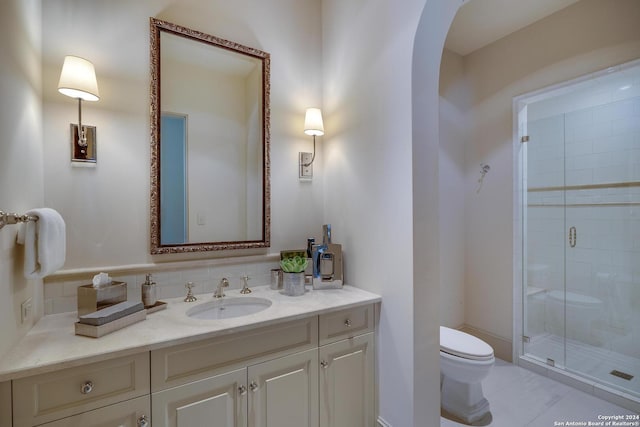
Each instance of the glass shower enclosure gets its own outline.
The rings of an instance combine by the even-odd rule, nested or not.
[[[640,400],[640,63],[636,62],[531,98],[520,114],[524,115],[526,134],[522,136],[521,165],[522,199],[522,356],[575,374],[587,383],[599,384]]]

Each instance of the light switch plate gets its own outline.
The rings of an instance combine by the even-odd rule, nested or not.
[[[309,166],[304,166],[305,164],[310,163],[313,157],[312,153],[303,152],[299,152],[299,180],[311,180],[313,177],[313,164],[307,165]]]

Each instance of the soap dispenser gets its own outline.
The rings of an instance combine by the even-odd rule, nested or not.
[[[147,308],[155,305],[157,301],[156,292],[156,283],[151,280],[151,274],[147,274],[144,282],[141,287],[143,305]]]

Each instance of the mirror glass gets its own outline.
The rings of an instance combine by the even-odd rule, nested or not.
[[[268,53],[151,17],[151,254],[232,249],[269,247],[270,208],[269,173],[269,86],[270,58]]]

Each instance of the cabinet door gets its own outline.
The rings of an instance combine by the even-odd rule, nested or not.
[[[320,383],[320,427],[369,427],[374,425],[374,333],[369,333],[320,347],[319,351],[320,365],[319,379]]]
[[[246,369],[240,369],[231,372],[162,391],[152,394],[153,422],[153,427],[194,427],[198,426],[217,427],[246,427],[246,413],[247,409],[246,388]]]
[[[90,411],[84,413],[41,425],[41,427],[150,427],[150,400],[149,395]]]
[[[249,397],[248,427],[318,427],[318,354],[317,350],[312,349],[248,367]]]

